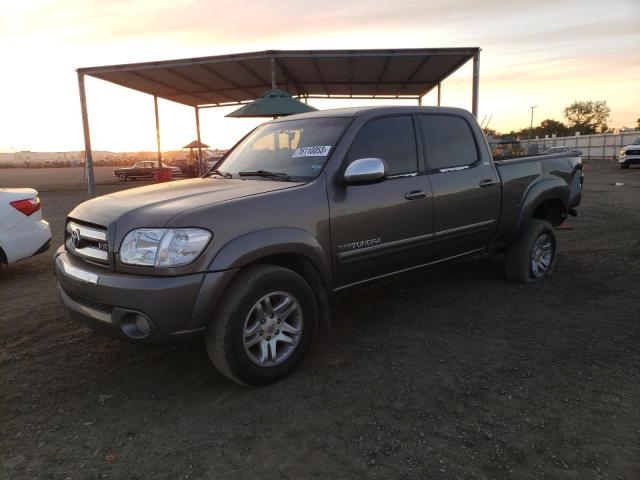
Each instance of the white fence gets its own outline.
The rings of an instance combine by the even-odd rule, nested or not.
[[[567,137],[540,138],[529,140],[521,140],[521,145],[525,152],[530,154],[541,153],[548,148],[554,147],[565,146],[573,148],[582,151],[582,157],[590,159],[595,158],[617,159],[621,148],[631,143],[636,139],[640,137],[640,131],[626,131],[618,134],[607,134],[579,135]]]

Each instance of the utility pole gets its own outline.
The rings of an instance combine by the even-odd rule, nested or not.
[[[533,117],[534,113],[534,109],[538,107],[537,105],[535,106],[528,107],[531,109],[531,118],[530,125],[529,136],[527,144],[528,150],[528,154],[531,154],[532,149],[531,145],[532,139]]]
[[[538,107],[537,105],[535,106],[528,107],[531,109],[531,118],[529,136],[529,144],[532,138],[532,131],[533,121],[534,109]]]

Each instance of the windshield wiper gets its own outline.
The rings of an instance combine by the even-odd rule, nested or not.
[[[238,175],[243,176],[253,176],[268,177],[277,178],[287,182],[290,178],[290,176],[284,173],[280,172],[275,172],[264,170],[258,170],[256,171],[243,171],[238,173]]]
[[[208,176],[218,175],[223,177],[224,178],[232,178],[232,174],[227,172],[220,172],[222,171],[215,169],[217,170],[213,170],[209,171]]]

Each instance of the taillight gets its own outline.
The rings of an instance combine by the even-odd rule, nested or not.
[[[34,198],[26,199],[14,201],[10,203],[10,205],[25,215],[30,216],[41,208],[39,196]]]

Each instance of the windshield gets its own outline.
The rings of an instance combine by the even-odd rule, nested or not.
[[[640,137],[636,139],[632,144],[635,145],[640,145]]]
[[[259,127],[241,142],[218,167],[220,173],[243,177],[251,177],[250,172],[257,172],[256,177],[265,172],[283,174],[283,178],[299,181],[310,180],[318,175],[340,136],[350,119],[334,117],[285,121],[267,124]]]

